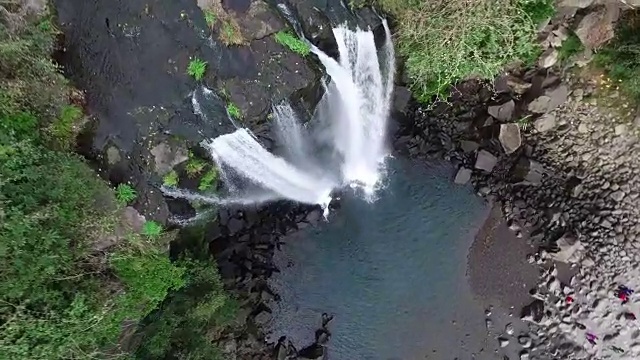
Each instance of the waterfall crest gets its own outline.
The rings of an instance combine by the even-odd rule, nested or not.
[[[248,129],[241,128],[203,143],[218,167],[227,187],[227,194],[213,196],[190,193],[184,190],[163,188],[166,195],[223,204],[232,203],[257,203],[285,199],[308,204],[318,204],[326,209],[331,199],[331,191],[347,186],[362,190],[367,197],[372,197],[384,176],[384,161],[388,154],[386,131],[393,87],[395,60],[391,36],[386,20],[382,20],[385,31],[385,43],[379,51],[376,47],[373,32],[369,30],[351,30],[345,25],[333,29],[339,52],[339,60],[335,60],[312,45],[312,51],[323,65],[331,81],[325,85],[325,94],[316,108],[313,118],[306,124],[302,123],[290,105],[286,103],[274,106],[276,139],[282,149],[282,154],[277,155],[268,151]]]

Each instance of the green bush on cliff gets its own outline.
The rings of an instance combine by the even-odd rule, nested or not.
[[[514,61],[532,62],[541,50],[534,40],[538,23],[553,14],[553,0],[485,0],[455,1],[437,0],[433,1],[411,0],[376,0],[375,3],[394,16],[397,24],[396,45],[399,53],[405,60],[405,70],[411,80],[411,88],[414,94],[420,101],[429,102],[434,96],[447,98],[451,85],[458,81],[473,77],[484,79],[490,79],[497,75],[505,66]]]
[[[1,6],[0,23],[0,34],[0,358],[20,360],[51,359],[127,358],[127,334],[142,319],[160,305],[171,292],[184,287],[188,281],[186,265],[172,263],[165,252],[166,243],[162,238],[143,241],[133,234],[120,234],[115,244],[109,245],[117,227],[121,227],[121,210],[113,190],[91,170],[82,158],[68,151],[72,142],[69,128],[83,113],[68,103],[69,89],[66,82],[50,59],[55,31],[51,22],[7,21],[6,14],[10,10]],[[120,187],[119,200],[130,201],[135,194]]]

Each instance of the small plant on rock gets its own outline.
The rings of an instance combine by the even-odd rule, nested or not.
[[[192,152],[189,152],[189,159],[186,165],[185,170],[187,174],[189,177],[193,177],[201,173],[205,167],[206,166],[206,162],[201,159],[197,158]]]
[[[216,169],[212,167],[212,169],[205,173],[203,177],[201,179],[198,188],[201,191],[206,191],[212,188],[215,188],[215,184],[217,183],[218,177],[218,173]]]
[[[163,230],[162,226],[158,223],[154,221],[146,221],[143,226],[142,230],[142,234],[149,238],[153,238],[152,239],[156,238],[160,236]]]
[[[198,58],[193,58],[195,59],[191,60],[188,66],[187,71],[188,74],[198,81],[202,79],[203,78],[207,68],[207,62],[202,60]]]
[[[116,189],[116,198],[118,202],[125,205],[135,200],[137,196],[135,189],[131,186],[127,184],[119,184]]]
[[[214,25],[217,19],[217,17],[215,13],[213,11],[209,10],[205,10],[204,13],[204,17],[207,24],[211,29]]]
[[[562,45],[559,49],[559,57],[560,61],[564,61],[579,53],[584,50],[584,46],[578,37],[572,32],[567,38],[562,44]]]
[[[227,107],[226,109],[229,115],[230,116],[234,119],[240,119],[242,118],[242,114],[241,111],[238,106],[233,103],[228,103]]]
[[[285,31],[281,31],[275,34],[275,41],[283,46],[296,53],[302,56],[306,56],[310,54],[311,49],[309,45],[305,42],[294,35]]]
[[[177,186],[179,181],[178,175],[176,171],[174,169],[163,177],[163,184],[164,186],[173,187]]]

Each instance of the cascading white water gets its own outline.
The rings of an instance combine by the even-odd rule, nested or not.
[[[226,196],[209,196],[190,193],[175,189],[164,189],[167,195],[218,203],[247,203],[283,199],[289,199],[300,203],[319,204],[326,209],[334,189],[349,186],[362,189],[369,198],[380,183],[384,169],[384,162],[388,152],[385,141],[393,84],[395,61],[390,32],[386,20],[382,22],[386,33],[385,44],[378,55],[372,31],[352,30],[345,26],[338,27],[333,30],[339,50],[339,62],[312,46],[312,52],[319,58],[331,80],[312,120],[307,124],[302,124],[289,104],[274,106],[274,113],[278,138],[285,150],[283,157],[276,156],[265,149],[251,132],[244,128],[238,128],[235,132],[220,136],[203,144],[208,149],[226,181],[231,183],[235,179],[255,185],[264,191],[251,194],[244,194],[237,190]],[[332,161],[319,157],[320,149],[330,149]],[[231,189],[241,188],[232,184]]]

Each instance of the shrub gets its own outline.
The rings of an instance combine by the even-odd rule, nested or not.
[[[190,62],[187,69],[187,73],[191,76],[196,80],[199,81],[203,78],[207,68],[207,62],[202,60],[198,58],[193,58]]]
[[[131,186],[127,184],[119,184],[116,189],[116,198],[118,202],[125,205],[135,200],[137,196],[135,189]]]
[[[542,17],[553,13],[552,0],[482,0],[458,1],[436,0],[432,1],[410,0],[378,0],[377,3],[386,11],[394,15],[397,21],[396,46],[400,55],[406,59],[405,70],[411,80],[411,87],[416,97],[423,102],[429,102],[434,96],[447,97],[451,85],[458,81],[472,77],[490,79],[497,75],[505,66],[514,61],[532,62],[541,51],[535,41],[537,23]]]
[[[290,50],[302,56],[306,56],[310,54],[311,49],[308,43],[302,40],[288,32],[284,31],[280,31],[275,34],[275,41],[280,44],[284,46]]]

